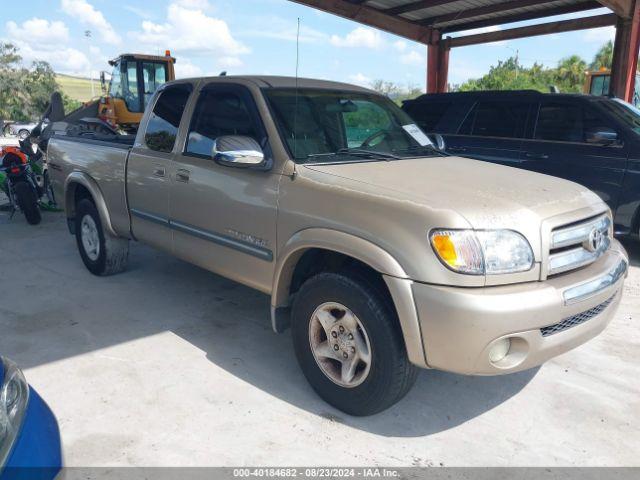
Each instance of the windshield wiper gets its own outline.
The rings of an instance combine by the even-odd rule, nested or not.
[[[331,156],[348,155],[365,158],[376,158],[388,160],[396,159],[396,160],[401,158],[394,154],[386,152],[381,152],[363,149],[355,148],[342,148],[334,152],[313,154],[307,155],[307,158],[314,158]]]
[[[429,145],[420,146],[422,145],[416,146],[412,146],[402,149],[394,150],[394,152],[415,152],[425,150],[430,150],[436,153],[441,154],[445,154],[433,145],[431,144],[427,144]]]

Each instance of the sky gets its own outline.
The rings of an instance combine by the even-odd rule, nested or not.
[[[294,75],[296,70],[296,35],[298,17],[300,21],[300,76],[337,80],[366,85],[377,78],[403,85],[424,89],[426,81],[426,46],[285,0],[28,0],[18,1],[2,0],[0,40],[18,45],[26,67],[35,59],[48,61],[57,72],[97,78],[101,70],[110,70],[107,61],[121,53],[163,54],[168,48],[176,58],[176,76],[181,77],[216,75],[223,71],[234,74]],[[517,53],[522,64],[527,66],[536,62],[553,67],[562,57],[577,54],[590,61],[600,46],[615,36],[613,27],[552,35],[453,49],[450,59],[449,83],[458,84],[487,72],[490,66]],[[604,9],[590,11],[589,15],[608,12]],[[564,15],[553,19],[573,18],[579,15]],[[534,22],[523,22],[512,26],[528,25]]]

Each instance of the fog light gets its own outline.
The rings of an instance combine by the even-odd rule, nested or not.
[[[494,343],[489,352],[489,358],[492,363],[496,363],[500,361],[506,357],[509,352],[511,345],[511,340],[508,338],[504,338]]]

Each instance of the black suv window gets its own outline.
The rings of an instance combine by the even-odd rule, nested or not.
[[[416,122],[421,128],[421,129],[427,133],[437,132],[436,128],[441,120],[452,105],[452,102],[445,102],[439,101],[437,102],[408,102],[403,108]]]
[[[260,141],[249,107],[244,99],[237,92],[215,90],[204,91],[200,94],[189,132],[186,151],[188,153],[210,157],[212,153],[213,143],[216,138],[227,135],[239,135],[251,137]]]
[[[600,114],[591,108],[580,103],[558,102],[547,102],[540,106],[534,138],[541,140],[565,142],[590,143],[590,132],[609,131],[615,132],[613,125]]]
[[[191,84],[183,84],[166,88],[160,95],[150,116],[145,135],[145,142],[149,149],[161,152],[171,152],[174,146],[182,116],[192,89]]]
[[[481,101],[476,104],[463,123],[458,133],[462,135],[513,138],[523,138],[525,127],[530,104],[524,101]]]

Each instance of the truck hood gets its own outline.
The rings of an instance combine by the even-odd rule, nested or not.
[[[541,221],[551,217],[598,204],[605,210],[606,206],[596,194],[576,183],[550,176],[524,170],[461,157],[424,157],[412,159],[338,164],[306,165],[307,168],[333,176],[336,183],[348,182],[353,189],[355,182],[373,187],[380,193],[403,200],[420,203],[429,208],[450,210],[464,217],[474,229],[505,228],[516,229],[520,226],[529,231],[535,225],[538,230]]]

